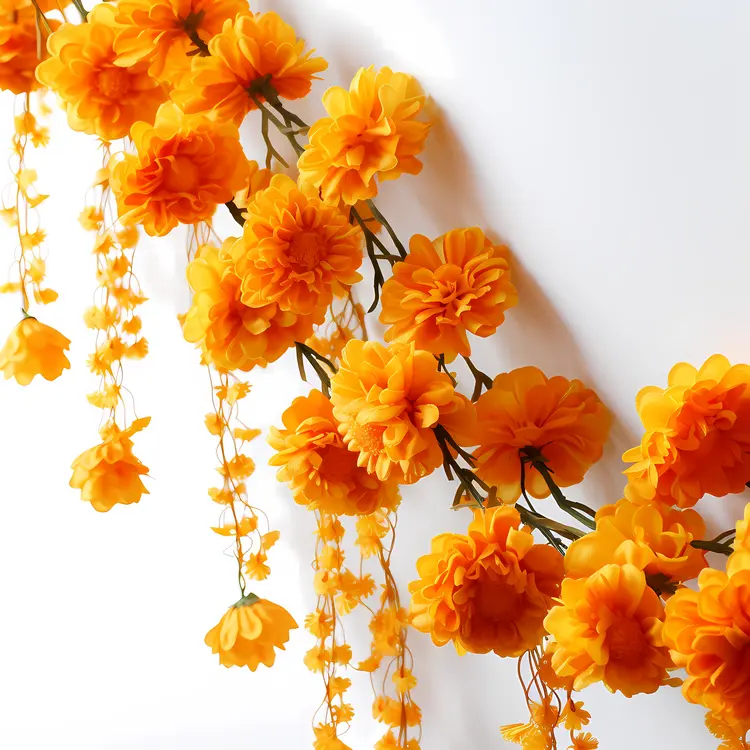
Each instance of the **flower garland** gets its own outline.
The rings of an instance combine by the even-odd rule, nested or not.
[[[250,499],[247,483],[256,468],[244,446],[260,434],[239,420],[239,405],[251,388],[238,374],[269,366],[294,348],[303,380],[314,376],[317,387],[288,406],[269,436],[279,480],[289,485],[294,502],[315,514],[317,533],[312,580],[317,601],[304,626],[316,640],[304,663],[323,678],[324,695],[313,727],[316,750],[342,750],[355,712],[347,697],[354,671],[369,673],[374,692],[373,717],[386,728],[375,749],[419,750],[423,716],[411,693],[418,686],[408,641],[410,628],[429,634],[435,646],[516,659],[530,720],[501,727],[504,739],[527,748],[597,749],[580,691],[597,682],[628,697],[680,684],[686,699],[707,709],[706,727],[728,748],[746,750],[750,718],[747,605],[750,594],[750,505],[736,528],[707,540],[705,523],[694,506],[702,497],[738,494],[750,483],[750,368],[716,355],[699,368],[681,362],[670,372],[666,388],[647,387],[636,398],[645,435],[626,455],[624,496],[596,511],[568,496],[602,455],[612,421],[606,406],[586,384],[526,366],[491,378],[471,360],[473,339],[493,336],[517,302],[510,251],[476,227],[456,227],[434,239],[418,234],[405,243],[375,203],[383,181],[418,174],[429,130],[425,95],[411,75],[371,66],[358,70],[348,89],[332,86],[323,97],[324,116],[309,126],[287,104],[305,97],[327,65],[276,13],[251,13],[245,0],[120,0],[87,8],[75,0],[81,23],[71,23],[61,3],[16,0],[0,14],[0,85],[23,102],[13,143],[14,194],[2,213],[18,231],[17,276],[2,291],[21,292],[23,318],[0,353],[0,370],[26,385],[38,374],[53,380],[67,367],[68,339],[29,315],[29,305],[51,303],[57,294],[44,287],[44,235],[33,213],[45,198],[34,190],[35,172],[26,166],[27,145],[44,146],[48,135],[30,108],[30,93],[41,86],[56,92],[71,128],[100,138],[104,160],[94,204],[82,214],[82,224],[96,233],[98,299],[85,320],[99,334],[90,365],[102,383],[89,400],[105,412],[101,443],[75,459],[72,483],[98,511],[141,500],[147,468],[134,456],[132,438],[149,419],[128,419],[122,394],[122,359],[146,355],[137,308],[144,300],[132,268],[139,225],[149,236],[165,236],[181,224],[189,226],[187,277],[193,300],[181,321],[184,338],[198,348],[211,380],[213,405],[205,424],[215,438],[221,483],[208,493],[223,509],[215,533],[231,539],[240,596],[205,639],[224,666],[271,666],[297,625],[289,611],[249,590],[250,580],[266,586],[269,551],[280,536]],[[440,534],[419,561],[407,604],[391,570],[401,488],[442,469],[454,486],[453,507],[473,516],[465,533]],[[371,654],[354,666],[344,618],[360,604],[370,610]],[[368,339],[364,309],[352,296],[367,261],[385,344]],[[247,116],[259,117],[265,169],[246,157],[237,129]],[[238,236],[218,242],[210,222],[222,205],[239,225]],[[347,565],[346,525],[354,525],[359,564]],[[128,136],[133,146],[110,156],[108,142]],[[707,551],[727,556],[726,570],[708,567]]]

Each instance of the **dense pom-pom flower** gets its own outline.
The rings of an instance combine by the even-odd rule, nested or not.
[[[423,166],[416,156],[423,150],[430,124],[417,120],[424,107],[425,97],[417,82],[409,75],[394,72],[386,67],[376,72],[374,66],[358,70],[348,91],[340,87],[329,88],[322,100],[329,116],[316,122],[309,131],[309,144],[299,160],[300,182],[318,189],[327,203],[354,205],[357,201],[374,198],[378,191],[377,180],[397,179],[403,173],[418,174]]]
[[[347,343],[342,353],[339,370],[332,379],[333,414],[340,423],[339,429],[349,450],[358,452],[358,463],[382,481],[392,479],[399,483],[411,484],[435,470],[443,461],[442,451],[433,430],[441,424],[460,444],[465,446],[474,426],[474,409],[470,401],[456,392],[449,376],[437,370],[437,361],[431,353],[415,350],[414,345],[394,344],[386,347],[378,343],[353,340]]]
[[[308,396],[295,399],[282,416],[283,429],[271,427],[268,443],[278,452],[269,460],[271,465],[281,467],[276,477],[290,486],[295,501],[309,509],[336,514],[368,514],[380,509],[395,510],[400,499],[397,485],[393,481],[382,482],[357,464],[357,456],[345,446],[334,417],[331,403],[319,390],[312,390]]]
[[[622,498],[617,504],[604,506],[596,512],[596,529],[570,545],[565,556],[566,576],[574,578],[587,577],[608,563],[631,563],[652,577],[661,574],[672,582],[684,582],[694,579],[707,564],[704,551],[691,546],[691,541],[704,539],[706,528],[703,519],[696,511],[669,508],[660,504],[635,504]]]
[[[118,55],[117,64],[125,68],[144,61],[149,65],[149,74],[172,86],[190,71],[192,56],[220,32],[225,21],[249,10],[247,0],[118,0],[116,21],[124,28],[116,43]]]
[[[517,294],[512,282],[507,247],[493,245],[478,227],[450,231],[433,242],[423,235],[412,236],[408,257],[393,267],[393,275],[383,285],[381,322],[391,327],[385,332],[385,341],[414,342],[417,347],[437,355],[444,354],[448,363],[460,355],[469,356],[471,351],[466,332],[482,337],[490,337],[504,320],[505,311],[517,303]]]
[[[272,666],[275,660],[275,649],[284,650],[284,645],[289,639],[289,631],[298,627],[292,616],[281,606],[249,593],[229,608],[218,624],[207,633],[205,641],[214,654],[219,654],[220,664],[229,667],[234,666],[247,667],[254,672],[261,663],[268,667]]]
[[[242,278],[242,299],[245,304],[256,307],[276,302],[282,310],[306,314],[329,305],[334,295],[343,296],[347,288],[363,278],[357,271],[362,262],[362,231],[352,226],[342,212],[300,192],[295,182],[284,174],[272,177],[269,187],[256,193],[247,208],[247,217],[242,236],[233,246],[232,255],[238,273]]]
[[[64,370],[70,368],[70,363],[65,354],[72,342],[55,329],[40,322],[35,317],[26,317],[19,322],[9,336],[0,352],[0,369],[6,380],[13,376],[20,385],[28,385],[37,374],[49,381],[56,380]]]
[[[434,643],[440,647],[452,640],[459,652],[485,653],[493,651],[500,656],[518,656],[540,644],[546,633],[543,621],[559,592],[563,571],[563,557],[549,545],[535,545],[531,529],[521,526],[519,513],[514,507],[502,506],[476,511],[466,534],[442,534],[432,539],[432,552],[418,560],[417,568],[420,579],[411,583],[413,624],[419,630],[430,633]]]
[[[190,76],[182,80],[173,92],[173,98],[185,112],[210,112],[221,121],[234,120],[239,124],[248,112],[257,108],[251,93],[260,101],[274,101],[276,96],[290,100],[303,99],[310,91],[312,82],[328,65],[324,59],[314,56],[314,50],[305,51],[305,41],[297,38],[294,29],[273,12],[254,15],[245,14],[226,21],[222,30],[208,44],[210,55],[193,57]]]
[[[114,140],[127,136],[132,125],[139,120],[153,122],[157,110],[166,97],[163,87],[147,73],[147,63],[137,63],[127,68],[118,67],[115,63],[114,43],[121,28],[115,22],[115,8],[106,4],[99,4],[90,12],[87,24],[65,24],[49,38],[47,46],[51,57],[39,65],[37,72],[38,80],[57,94],[66,112],[69,126],[74,130],[96,135],[105,140]]]
[[[102,512],[110,511],[117,503],[126,505],[139,502],[143,494],[150,494],[141,479],[141,475],[148,474],[148,470],[134,454],[132,436],[147,426],[151,418],[141,418],[136,420],[126,429],[121,431],[115,423],[106,424],[101,431],[102,443],[85,451],[75,459],[72,465],[73,474],[69,484],[72,488],[81,490],[82,500],[90,502],[95,510]]]
[[[6,90],[16,94],[28,93],[40,87],[35,75],[35,71],[39,62],[40,51],[35,9],[30,3],[26,6],[15,9],[0,7],[0,90]],[[60,26],[59,21],[49,19],[50,26],[54,30]],[[46,58],[46,49],[42,43],[41,54]]]
[[[146,232],[153,236],[164,236],[180,223],[191,224],[211,219],[218,205],[230,201],[236,192],[245,185],[247,176],[247,161],[239,141],[237,128],[230,124],[221,124],[201,115],[183,115],[171,102],[160,106],[153,126],[143,122],[136,123],[130,131],[137,153],[123,155],[111,168],[111,185],[116,196],[121,222],[126,225],[142,224]]]
[[[632,565],[608,564],[588,578],[563,580],[559,606],[553,607],[543,623],[556,642],[551,661],[552,668],[562,677],[572,677],[574,689],[580,690],[600,680],[612,692],[621,691],[627,698],[639,693],[653,693],[663,684],[676,684],[667,674],[674,667],[661,635],[665,609],[655,592],[647,585],[644,572]]]
[[[691,507],[705,494],[719,497],[743,491],[750,478],[750,365],[732,365],[723,355],[714,355],[708,359],[700,369],[686,363],[677,364],[669,373],[667,388],[647,387],[639,392],[636,403],[645,431],[641,444],[625,453],[622,460],[634,464],[626,470],[630,486],[626,489],[626,497],[653,499],[682,507]]]
[[[741,726],[741,735],[750,728],[750,557],[748,553],[750,542],[747,537],[750,509],[748,504],[743,520],[738,523],[735,550],[727,562],[727,573],[709,568],[702,571],[698,579],[698,591],[682,588],[667,601],[664,628],[664,639],[676,664],[686,670],[688,676],[683,685],[683,694],[689,702],[703,705],[732,726]]]
[[[200,346],[205,360],[221,369],[249,371],[256,366],[263,366],[276,360],[298,341],[303,341],[312,334],[314,321],[312,317],[281,310],[275,303],[255,308],[248,307],[241,300],[241,279],[237,276],[228,250],[236,239],[230,238],[225,242],[222,250],[207,245],[200,248],[187,269],[187,277],[193,293],[192,305],[183,320],[183,334],[186,340]]]
[[[610,414],[593,390],[586,388],[582,382],[558,376],[547,378],[542,371],[534,367],[524,367],[496,376],[490,390],[484,393],[477,402],[476,473],[486,482],[497,487],[498,497],[507,503],[514,503],[521,495],[521,450],[531,448],[541,452],[557,485],[563,487],[580,483],[589,468],[601,458],[611,422]],[[549,495],[550,491],[544,478],[531,463],[525,469],[525,488],[533,497],[542,498]]]

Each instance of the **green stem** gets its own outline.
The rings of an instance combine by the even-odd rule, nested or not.
[[[78,11],[80,15],[83,22],[87,22],[88,18],[88,12],[83,5],[81,0],[72,0],[74,6]]]
[[[735,551],[731,545],[707,540],[694,540],[689,544],[694,548],[708,551],[728,556],[732,554]]]
[[[244,226],[245,220],[242,210],[237,206],[234,200],[230,200],[225,205],[229,211],[232,217],[240,226]]]
[[[471,398],[472,402],[476,402],[481,394],[483,386],[488,392],[492,387],[493,380],[474,365],[470,357],[462,355],[462,357],[467,365],[475,380],[475,386]]]
[[[46,17],[42,11],[37,1],[38,0],[32,0],[32,3],[36,11],[37,15],[37,19],[42,22],[48,34],[50,34],[52,31],[51,27]]]
[[[385,217],[376,206],[373,200],[369,199],[366,202],[376,220],[380,222],[386,229],[399,253],[401,259],[405,259],[407,256],[407,252],[404,246],[399,239],[397,235]]]

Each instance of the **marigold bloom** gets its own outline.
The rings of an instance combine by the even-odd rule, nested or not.
[[[242,236],[233,247],[232,255],[238,273],[242,279],[243,303],[254,307],[276,302],[281,310],[307,314],[328,306],[334,295],[343,296],[347,288],[363,278],[356,272],[362,262],[362,232],[348,223],[347,217],[335,207],[327,206],[318,199],[306,197],[289,177],[280,174],[273,177],[268,188],[255,194],[247,209],[247,217]]]
[[[309,131],[309,144],[299,160],[300,182],[320,190],[321,197],[328,203],[354,205],[358,201],[376,197],[378,190],[376,177],[380,180],[396,179],[403,173],[418,174],[423,166],[416,156],[423,150],[430,124],[417,120],[424,107],[425,97],[417,82],[410,76],[385,67],[376,72],[374,66],[358,70],[348,91],[339,87],[329,88],[322,100],[329,116],[316,122]]]
[[[127,225],[142,224],[146,232],[153,236],[163,236],[176,227],[178,223],[191,224],[210,219],[218,205],[231,200],[237,190],[243,187],[247,174],[247,164],[236,127],[230,124],[220,124],[200,115],[183,115],[171,102],[160,106],[153,126],[143,122],[136,123],[130,132],[138,154],[125,154],[112,167],[111,185],[116,195],[121,222]]]
[[[356,455],[347,449],[338,431],[338,422],[334,419],[332,403],[318,390],[312,390],[308,396],[295,399],[282,416],[284,429],[271,427],[268,442],[277,452],[268,463],[281,467],[277,475],[279,481],[286,482],[293,491],[294,500],[309,509],[338,514],[368,514],[383,508],[394,510],[401,499],[395,482],[382,482],[358,465]]]
[[[544,622],[545,627],[557,643],[552,658],[552,668],[562,677],[574,677],[574,689],[579,690],[600,680],[612,692],[621,691],[627,698],[639,693],[653,693],[663,684],[675,684],[668,677],[667,670],[674,667],[660,637],[665,610],[655,592],[647,585],[644,573],[635,566],[609,564],[586,579],[563,579],[560,604],[551,609]]]
[[[625,471],[629,479],[626,497],[652,499],[682,507],[691,507],[705,494],[718,497],[741,492],[750,478],[750,365],[732,365],[723,355],[713,355],[698,369],[686,363],[680,363],[670,370],[667,388],[647,387],[639,392],[636,402],[639,413],[646,431],[640,445],[626,452],[622,460],[634,464]]]
[[[438,647],[452,640],[458,652],[486,653],[492,651],[501,656],[517,656],[539,645],[546,633],[543,621],[559,592],[563,571],[563,557],[549,545],[535,545],[531,529],[521,526],[520,515],[514,507],[502,506],[476,511],[466,534],[440,534],[432,540],[432,552],[418,560],[417,567],[420,579],[411,583],[413,624],[420,631],[429,633]]]
[[[0,90],[8,90],[15,94],[28,93],[40,87],[35,75],[35,70],[40,61],[36,17],[36,12],[31,4],[16,10],[0,8]],[[53,30],[57,29],[60,25],[59,21],[50,19],[49,23]],[[46,49],[42,43],[42,56],[46,58]]]
[[[558,486],[565,487],[579,483],[589,468],[601,458],[611,422],[610,414],[593,390],[586,388],[582,382],[558,376],[547,378],[542,371],[534,367],[524,367],[496,376],[491,389],[483,394],[477,402],[476,469],[476,473],[486,482],[498,488],[498,497],[507,503],[514,503],[521,495],[521,459],[518,453],[529,446],[541,451]],[[550,491],[543,477],[533,465],[527,464],[525,474],[525,485],[528,492],[536,498],[548,497]]]
[[[227,667],[234,666],[246,666],[254,672],[261,663],[268,667],[272,666],[275,660],[275,647],[284,651],[284,645],[289,639],[289,631],[298,627],[292,616],[281,606],[249,593],[229,608],[218,624],[206,634],[205,643],[212,649],[212,653],[219,654],[221,664]]]
[[[126,505],[139,502],[143,494],[150,494],[141,479],[141,475],[148,474],[148,469],[133,453],[133,442],[130,438],[149,424],[150,418],[136,419],[126,430],[120,430],[116,424],[110,423],[101,428],[102,443],[85,451],[76,458],[72,464],[73,474],[69,484],[72,488],[81,490],[82,500],[90,502],[96,511],[105,512],[111,510],[116,503]]]
[[[165,91],[159,83],[148,75],[146,63],[137,63],[128,68],[116,67],[114,45],[120,28],[115,22],[115,7],[101,3],[92,10],[86,23],[76,25],[67,23],[49,37],[47,46],[51,57],[40,64],[37,70],[38,80],[57,94],[67,114],[68,123],[71,129],[98,136],[105,140],[114,140],[126,136],[135,122],[142,120],[153,122],[157,110],[166,97]]]
[[[358,463],[384,482],[390,478],[399,483],[411,484],[435,470],[443,462],[442,451],[433,430],[439,425],[443,425],[460,444],[465,444],[473,428],[474,412],[472,402],[456,392],[448,375],[438,371],[436,359],[428,352],[416,351],[414,345],[394,344],[386,347],[378,343],[353,340],[347,343],[342,353],[339,370],[332,379],[333,414],[340,424],[339,429],[349,450],[359,452]]]
[[[70,363],[65,354],[72,342],[55,329],[40,322],[35,317],[26,317],[19,322],[9,336],[0,352],[0,370],[7,380],[13,376],[20,385],[28,385],[36,375],[41,375],[45,380],[52,381],[59,377],[65,369],[70,369]]]
[[[660,574],[675,582],[692,581],[707,564],[704,551],[691,547],[691,541],[705,538],[705,524],[701,516],[693,510],[680,510],[654,504],[639,505],[622,498],[617,504],[604,506],[596,514],[597,529],[571,544],[565,556],[565,569],[567,577],[580,578],[589,576],[608,563],[624,564],[631,563],[649,575]]]
[[[183,320],[183,335],[187,341],[200,345],[205,359],[222,369],[248,371],[257,365],[263,367],[277,359],[298,341],[304,341],[312,332],[313,322],[311,317],[283,311],[274,303],[261,307],[251,308],[241,302],[241,283],[229,256],[229,249],[235,240],[230,238],[221,250],[211,246],[202,246],[187,269],[188,281],[194,293],[191,307]]]
[[[737,539],[734,553],[727,560],[727,573],[709,568],[702,571],[698,579],[698,591],[685,588],[679,589],[667,602],[664,639],[670,650],[675,663],[687,671],[688,678],[683,685],[683,693],[688,702],[702,704],[731,726],[741,725],[741,734],[750,729],[750,671],[747,666],[750,655],[750,557],[747,553],[747,525],[750,520],[750,504],[746,509],[744,519],[737,524]]]
[[[384,284],[381,297],[382,305],[380,321],[390,327],[385,333],[385,341],[414,342],[417,347],[437,355],[444,354],[448,363],[460,355],[469,356],[471,351],[466,332],[482,337],[493,335],[504,319],[505,311],[517,303],[517,293],[512,283],[507,247],[493,245],[480,228],[454,229],[432,242],[422,234],[412,237],[408,257],[393,267],[393,275]]]
[[[239,13],[246,13],[248,9],[247,0],[118,0],[116,21],[124,28],[116,43],[118,57],[117,64],[125,68],[144,61],[149,65],[149,74],[172,85],[189,71],[193,54],[199,49],[189,35],[195,35],[204,45],[220,32],[226,19],[232,19]]]
[[[194,56],[190,75],[184,79],[173,92],[173,98],[185,112],[210,112],[221,121],[234,120],[238,125],[248,112],[257,108],[250,93],[262,101],[276,96],[293,101],[304,97],[310,92],[312,81],[329,66],[323,58],[313,56],[314,50],[305,51],[305,41],[297,38],[294,29],[273,12],[254,15],[245,14],[226,21],[222,29],[209,43],[210,56]]]

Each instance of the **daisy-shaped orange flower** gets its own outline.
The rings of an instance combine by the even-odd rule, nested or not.
[[[193,57],[191,75],[179,83],[172,96],[184,111],[191,113],[210,112],[221,121],[233,120],[239,124],[247,113],[258,106],[252,99],[275,101],[276,97],[291,100],[303,98],[309,93],[312,83],[327,66],[325,59],[314,56],[314,50],[305,51],[305,40],[298,39],[294,29],[273,12],[254,15],[245,14],[226,21],[221,32],[212,38],[208,45],[209,55]]]
[[[540,644],[546,632],[543,621],[559,592],[563,573],[563,557],[550,546],[535,544],[530,528],[521,526],[519,512],[513,507],[501,506],[484,511],[477,510],[466,534],[440,534],[432,540],[432,552],[418,560],[417,567],[420,579],[411,583],[413,624],[417,629],[430,634],[434,643],[440,646],[452,641],[459,652],[485,653],[493,651],[500,656],[518,656]]]
[[[90,12],[87,23],[65,24],[48,39],[48,47],[51,57],[40,64],[37,70],[38,80],[57,94],[66,112],[69,126],[75,130],[98,136],[105,140],[115,140],[128,134],[132,125],[139,120],[153,122],[157,110],[166,97],[163,87],[147,73],[148,63],[137,63],[125,69],[114,64],[116,56],[114,45],[121,28],[115,21],[116,8],[107,4],[99,4]]]
[[[705,538],[705,522],[696,511],[669,508],[660,504],[635,504],[622,498],[616,505],[607,505],[598,510],[596,516],[596,530],[571,544],[565,556],[566,576],[576,578],[587,577],[608,563],[630,563],[652,576],[661,575],[673,582],[685,582],[697,577],[700,571],[707,566],[705,552],[691,546],[691,541]]]
[[[495,332],[504,319],[505,311],[517,303],[517,294],[512,282],[507,247],[493,245],[479,228],[455,229],[432,242],[422,234],[412,237],[408,257],[393,267],[393,275],[383,285],[381,322],[390,326],[385,333],[385,341],[414,342],[417,347],[437,355],[444,354],[447,362],[453,361],[457,355],[469,356],[471,351],[467,333],[486,338]]]
[[[188,266],[187,275],[193,294],[192,304],[183,321],[183,334],[186,340],[201,347],[205,360],[222,369],[248,371],[256,366],[264,367],[267,363],[275,361],[297,341],[303,341],[312,333],[313,321],[310,316],[301,316],[293,312],[283,311],[274,303],[254,308],[249,307],[241,301],[241,281],[235,270],[228,251],[235,239],[231,238],[225,242],[223,251],[211,246],[201,246],[195,258]]]
[[[213,653],[219,655],[220,664],[227,667],[236,666],[245,666],[254,672],[261,663],[268,667],[273,665],[276,654],[275,649],[284,650],[284,645],[289,639],[289,631],[298,627],[292,616],[281,606],[249,593],[229,608],[218,624],[207,633],[204,641],[211,649]]]
[[[184,115],[171,103],[166,103],[159,109],[153,126],[143,122],[136,123],[130,131],[137,154],[123,154],[111,169],[111,185],[116,196],[121,222],[127,225],[142,224],[146,232],[153,236],[165,235],[180,223],[189,224],[210,220],[218,205],[230,201],[236,192],[245,185],[247,177],[247,161],[239,141],[237,128],[230,124],[220,124],[201,115]]]
[[[247,218],[242,235],[231,251],[238,273],[242,278],[243,301],[252,307],[276,302],[282,310],[306,314],[328,306],[334,295],[343,296],[347,288],[362,278],[357,271],[362,262],[362,231],[350,224],[343,213],[313,197],[309,198],[299,191],[295,182],[285,175],[276,175],[271,180],[269,187],[256,193],[247,208]]]
[[[666,389],[647,387],[639,392],[636,403],[645,431],[641,444],[625,453],[622,460],[633,464],[625,472],[630,482],[625,494],[636,501],[656,499],[669,505],[691,507],[705,494],[719,497],[743,491],[750,478],[750,365],[732,365],[723,355],[714,355],[708,359],[700,369],[686,363],[677,364],[670,372]]]
[[[358,463],[382,481],[392,479],[399,483],[411,484],[435,470],[443,461],[442,452],[434,431],[438,425],[443,425],[460,444],[468,444],[474,421],[474,410],[470,401],[455,391],[449,376],[437,370],[437,361],[431,353],[415,350],[414,345],[394,344],[386,347],[378,343],[353,340],[347,343],[342,353],[339,370],[332,379],[333,414],[340,424],[339,430],[349,450],[359,453]]]
[[[34,72],[40,60],[40,52],[43,58],[47,56],[43,38],[40,48],[38,35],[43,32],[37,31],[36,13],[30,2],[28,6],[17,9],[0,8],[0,90],[6,90],[16,94],[28,93],[40,87]],[[57,29],[60,25],[59,21],[50,19],[49,23],[53,30]]]
[[[608,564],[586,579],[563,579],[559,605],[551,609],[544,622],[544,626],[556,642],[551,661],[552,667],[561,677],[572,677],[574,689],[580,690],[600,680],[612,692],[621,691],[627,698],[639,693],[653,693],[663,684],[676,684],[667,673],[674,667],[661,635],[665,609],[655,592],[647,585],[644,573],[633,565]]]
[[[477,400],[476,472],[486,482],[498,488],[498,495],[504,502],[513,503],[521,496],[521,452],[530,447],[541,453],[556,484],[563,488],[580,482],[589,468],[601,458],[611,421],[609,412],[594,392],[578,380],[570,381],[560,376],[548,378],[536,367],[524,367],[496,376],[491,389]],[[546,480],[530,462],[525,468],[525,487],[533,497],[542,498],[551,494]]]
[[[150,75],[172,85],[190,71],[192,57],[220,32],[225,21],[249,10],[247,0],[118,0],[116,21],[124,28],[117,41],[118,63],[123,69],[144,61],[148,66]]]
[[[378,192],[377,180],[397,179],[403,173],[418,174],[423,166],[416,156],[423,150],[430,124],[418,119],[424,107],[425,97],[417,82],[410,76],[385,67],[378,71],[372,66],[358,70],[348,91],[339,87],[329,88],[322,100],[329,116],[315,123],[309,131],[309,144],[299,160],[300,183],[315,187],[327,203],[354,205],[360,200],[373,198]]]

